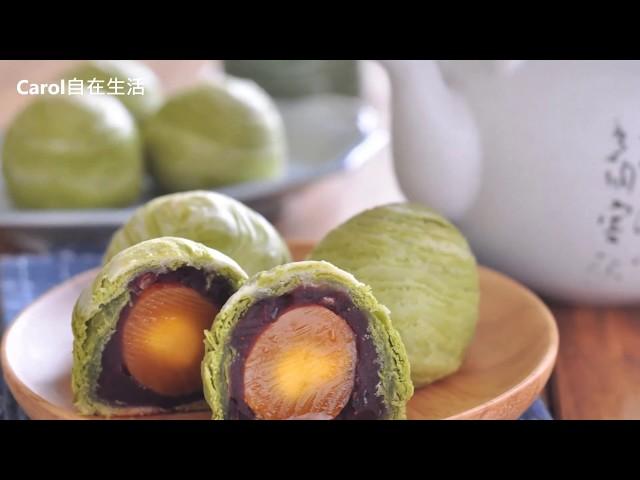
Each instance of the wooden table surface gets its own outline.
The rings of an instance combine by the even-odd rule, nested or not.
[[[565,419],[607,419],[640,418],[640,308],[612,309],[600,309],[550,304],[557,319],[560,333],[560,351],[556,367],[546,392],[546,399],[554,417]],[[357,171],[333,176],[292,194],[288,197],[277,223],[278,229],[288,238],[316,240],[322,237],[327,231],[363,209],[387,202],[403,199],[394,177],[390,151],[386,149]],[[44,82],[55,79],[57,73],[71,65],[72,61],[0,61],[0,130],[4,129],[13,116],[28,102],[29,98],[16,94],[16,83],[25,78],[31,82]],[[193,82],[200,75],[208,75],[216,68],[215,63],[200,61],[155,61],[146,62],[158,75],[169,92]],[[388,123],[388,86],[383,73],[374,64],[366,67],[364,91],[368,100],[382,112],[383,121]],[[0,237],[0,252],[21,250],[21,245],[10,244]]]

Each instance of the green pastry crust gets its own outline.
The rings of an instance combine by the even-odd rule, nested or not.
[[[125,409],[101,402],[95,391],[101,371],[102,354],[105,346],[115,331],[121,310],[130,302],[129,283],[139,275],[147,272],[162,273],[172,271],[184,266],[194,267],[208,274],[225,277],[236,290],[243,284],[247,276],[237,263],[222,253],[198,243],[183,238],[163,237],[142,242],[122,251],[104,266],[90,286],[84,289],[75,305],[72,316],[72,329],[74,338],[73,351],[72,387],[75,405],[81,413],[89,415],[93,414],[110,415],[126,412],[149,413],[155,409],[134,407]]]
[[[143,157],[141,140],[133,118],[120,102],[109,96],[60,96],[38,96],[12,121],[5,138],[2,154],[2,168],[10,196],[18,207],[40,209],[63,208],[101,208],[126,206],[137,200],[142,190],[143,168]]]
[[[291,255],[285,242],[273,226],[261,215],[236,200],[218,193],[203,191],[194,191],[166,195],[153,200],[136,210],[130,219],[113,236],[105,254],[104,263],[108,261],[118,252],[141,241],[162,236],[177,236],[200,242],[225,254],[232,258],[250,275],[291,260]]]
[[[195,189],[207,189],[254,180],[278,177],[283,173],[286,157],[286,142],[284,128],[279,112],[267,94],[253,82],[227,77],[224,81],[193,86],[174,95],[153,115],[145,121],[143,133],[150,156],[150,168],[158,184],[166,191],[171,192]]]
[[[380,362],[380,380],[378,391],[387,406],[389,419],[406,419],[406,404],[413,394],[413,386],[410,379],[410,369],[404,346],[398,333],[391,324],[388,310],[375,299],[369,287],[356,280],[352,275],[326,262],[304,261],[279,266],[254,276],[230,298],[218,314],[211,330],[205,333],[205,355],[202,365],[202,374],[205,397],[212,411],[212,419],[224,419],[228,400],[229,367],[236,353],[228,344],[234,327],[251,305],[264,298],[282,295],[302,285],[328,285],[346,293],[354,303],[369,318],[368,331],[376,348]]]
[[[310,255],[310,259],[328,261],[350,272],[361,281],[370,285],[376,298],[390,309],[392,322],[402,336],[411,363],[412,381],[417,388],[455,372],[461,365],[467,348],[473,337],[478,316],[479,294],[479,282],[476,262],[467,242],[455,226],[438,214],[423,206],[403,203],[380,206],[357,215],[327,234]]]

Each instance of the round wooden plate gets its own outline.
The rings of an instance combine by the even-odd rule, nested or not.
[[[516,419],[526,410],[546,384],[554,364],[558,347],[558,333],[554,318],[540,299],[520,284],[497,272],[480,266],[480,287],[481,291],[480,314],[476,334],[459,371],[445,379],[416,391],[408,406],[408,418],[413,419]],[[2,366],[6,382],[18,402],[31,419],[93,419],[101,417],[85,417],[78,414],[73,407],[70,380],[72,353],[71,311],[80,292],[94,277],[97,271],[92,270],[76,276],[49,291],[24,310],[5,334],[2,344]],[[208,411],[143,417],[137,419],[209,419]],[[313,245],[303,242],[291,242],[292,253],[296,259],[304,258]]]

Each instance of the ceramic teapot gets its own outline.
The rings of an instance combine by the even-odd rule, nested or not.
[[[463,230],[480,262],[511,275],[546,296],[566,301],[594,304],[640,303],[640,61],[465,61],[383,60],[392,84],[392,126],[394,161],[398,182],[409,200],[428,205],[453,220]]]

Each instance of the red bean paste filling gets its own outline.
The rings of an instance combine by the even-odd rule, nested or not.
[[[355,334],[357,353],[354,387],[349,400],[336,419],[352,419],[369,420],[385,418],[387,411],[383,398],[376,393],[380,379],[380,364],[375,346],[368,330],[369,321],[364,313],[358,309],[347,294],[334,288],[323,286],[301,286],[281,296],[262,299],[251,306],[238,322],[231,335],[230,346],[237,353],[230,365],[227,419],[256,419],[255,415],[244,399],[244,366],[250,351],[262,332],[281,315],[290,309],[311,305],[319,305],[327,308],[345,320]]]
[[[102,369],[98,382],[96,393],[101,400],[116,406],[152,406],[168,409],[184,404],[195,402],[203,399],[203,391],[198,391],[188,395],[176,396],[166,396],[155,392],[137,382],[128,371],[124,363],[122,348],[122,337],[123,327],[128,318],[130,310],[143,290],[156,283],[162,283],[181,284],[197,291],[219,309],[234,292],[228,280],[220,276],[213,276],[207,287],[207,275],[202,271],[192,267],[182,267],[174,271],[158,274],[149,272],[140,275],[130,282],[128,286],[131,297],[129,304],[122,309],[115,331],[107,343],[103,352],[102,361]]]

